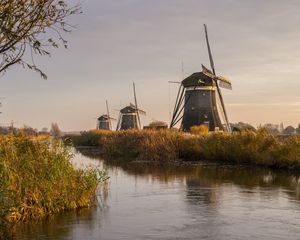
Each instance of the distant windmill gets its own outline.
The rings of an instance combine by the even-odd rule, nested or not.
[[[145,111],[139,108],[138,109],[137,101],[135,85],[135,83],[133,83],[134,98],[135,104],[130,103],[129,105],[120,110],[118,123],[117,124],[117,132],[118,130],[137,129],[141,129],[141,127],[140,114],[145,115],[146,113]]]
[[[108,103],[106,99],[106,104],[107,114],[101,115],[101,116],[97,118],[97,129],[100,130],[98,129],[108,130],[112,130],[112,127],[111,120],[117,120],[115,119],[111,117],[110,118]]]
[[[191,126],[204,124],[207,125],[210,131],[214,131],[218,129],[224,131],[231,132],[231,130],[226,111],[220,87],[232,89],[231,82],[224,77],[216,75],[212,55],[208,38],[207,29],[206,25],[204,23],[205,34],[209,57],[211,67],[212,71],[202,65],[202,71],[194,73],[190,76],[186,78],[181,82],[177,96],[172,119],[170,125],[171,129],[173,127],[182,120],[181,127],[184,131],[190,131]]]

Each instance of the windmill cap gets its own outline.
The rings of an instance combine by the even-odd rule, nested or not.
[[[136,112],[136,108],[132,106],[128,105],[130,106],[127,106],[120,110],[121,113],[135,113]]]
[[[213,80],[202,72],[198,72],[194,73],[182,81],[182,85],[186,88],[187,87],[204,86],[212,86],[213,84]]]
[[[104,114],[105,115],[101,115],[100,118],[99,116],[97,120],[101,121],[108,120],[109,119],[108,115]]]

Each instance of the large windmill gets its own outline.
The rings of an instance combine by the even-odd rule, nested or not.
[[[97,129],[100,130],[98,129],[108,130],[112,130],[112,127],[111,120],[117,120],[115,119],[111,117],[110,118],[108,103],[106,99],[106,104],[107,114],[104,114],[97,118]]]
[[[216,75],[213,59],[208,38],[207,29],[206,25],[204,23],[205,34],[209,57],[211,67],[212,71],[202,65],[202,71],[194,73],[190,76],[186,78],[181,82],[177,96],[172,119],[170,125],[171,128],[181,121],[181,127],[183,131],[189,131],[192,126],[206,124],[210,131],[220,130],[223,131],[231,132],[231,130],[226,111],[220,87],[232,89],[231,82],[224,77]]]
[[[135,129],[139,129],[143,128],[141,126],[140,115],[145,115],[146,113],[145,111],[139,108],[138,109],[136,93],[135,84],[133,83],[134,98],[135,104],[130,103],[129,105],[120,110],[119,117],[116,130],[120,130]]]

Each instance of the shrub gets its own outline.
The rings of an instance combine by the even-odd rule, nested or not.
[[[76,170],[70,162],[71,155],[66,147],[59,141],[52,141],[48,138],[41,139],[23,136],[8,136],[0,138],[0,223],[6,221],[11,222],[22,221],[34,218],[39,218],[60,211],[89,206],[92,202],[98,182],[97,173],[95,169],[81,170]]]
[[[263,129],[256,132],[248,130],[232,133],[218,132],[206,134],[198,134],[194,135],[172,130],[167,129],[158,131],[148,130],[130,130],[114,132],[97,132],[98,146],[100,147],[103,157],[109,160],[119,158],[127,161],[138,160],[143,160],[160,162],[175,161],[179,159],[184,160],[196,161],[203,160],[216,161],[228,163],[251,164],[276,167],[295,168],[300,168],[300,136],[287,137],[282,139],[269,133]]]
[[[201,134],[205,135],[209,133],[209,129],[208,129],[207,125],[201,124],[203,125],[198,125],[192,126],[190,130],[191,134],[197,135],[201,135]]]

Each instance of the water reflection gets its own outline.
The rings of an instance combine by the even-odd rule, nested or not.
[[[118,160],[118,162],[105,162],[104,166],[114,169],[122,168],[127,174],[140,177],[151,178],[152,181],[157,181],[163,183],[167,183],[175,181],[180,181],[191,187],[196,186],[204,188],[217,188],[221,185],[230,185],[230,184],[244,188],[244,194],[250,194],[260,190],[258,188],[265,190],[281,190],[295,199],[295,200],[300,201],[300,173],[295,171],[278,170],[274,170],[267,168],[248,166],[242,166],[223,165],[204,162],[198,164],[192,163],[188,165],[175,166],[173,165],[160,165],[148,163],[132,163],[128,164]],[[83,151],[82,155],[96,159],[103,160],[97,153]]]
[[[109,162],[104,162],[104,166],[111,168],[122,168],[127,174],[138,176],[150,176],[162,182],[169,182],[179,178],[184,179],[187,177],[192,178],[206,179],[210,182],[219,183],[231,183],[249,188],[260,186],[262,187],[275,186],[279,187],[288,185],[292,188],[299,188],[300,184],[300,175],[299,171],[276,170],[268,168],[256,167],[251,166],[221,165],[217,163],[213,163],[203,162],[199,164],[191,163],[184,165],[160,165],[144,162],[132,163],[128,164],[121,161],[111,161]],[[95,151],[86,151],[79,151],[84,156],[88,157],[88,159],[99,159],[102,164],[102,157]]]
[[[40,222],[20,225],[15,228],[15,239],[202,239],[297,239],[300,234],[300,182],[299,174],[294,172],[276,171],[268,169],[241,166],[237,167],[203,163],[196,165],[175,166],[171,165],[156,165],[145,163],[137,163],[125,164],[99,161],[100,157],[95,153],[82,152],[74,161],[85,166],[90,164],[107,168],[110,176],[110,181],[108,191],[99,195],[102,205],[91,209],[83,209],[76,212],[66,213]]]
[[[66,223],[70,224],[71,223],[81,224],[83,222],[85,223],[85,227],[90,228],[93,223],[92,219],[94,214],[92,209],[81,209],[77,211],[73,211],[56,215],[52,217],[50,217],[46,220],[42,221],[36,221],[29,224],[21,223],[15,226],[12,230],[13,235],[12,239],[22,239],[26,240],[37,239],[72,239],[72,228],[65,227]]]

